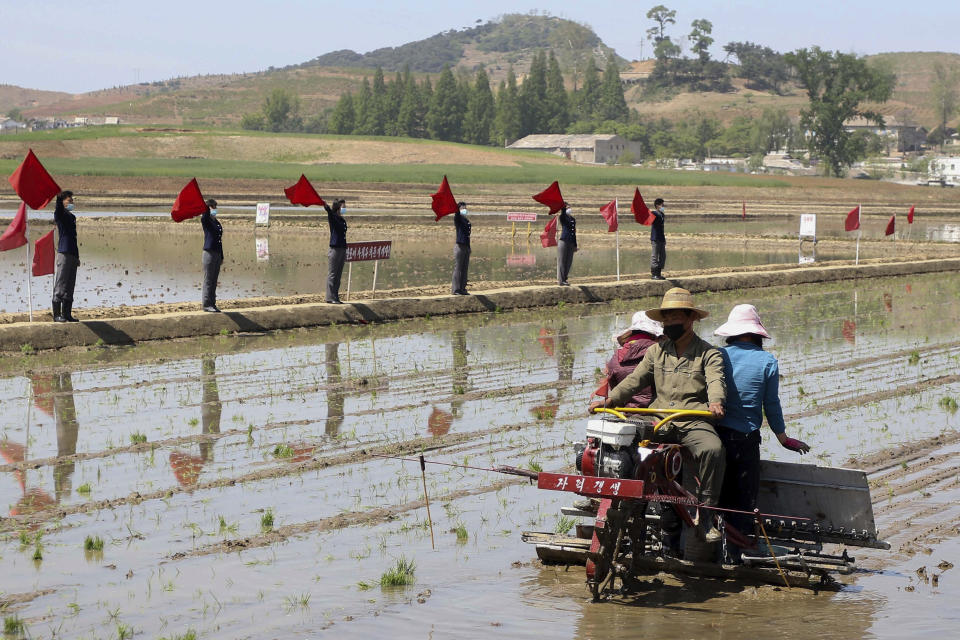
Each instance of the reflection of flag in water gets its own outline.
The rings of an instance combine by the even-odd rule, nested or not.
[[[24,462],[26,453],[25,446],[13,442],[8,439],[4,439],[0,441],[0,456],[9,464],[16,464]],[[19,469],[15,469],[13,473],[22,490],[25,490],[25,472]]]
[[[912,294],[912,285],[910,284],[906,284],[905,287],[905,289],[908,294]]]
[[[856,322],[849,320],[843,320],[841,332],[845,340],[854,345],[856,341]]]
[[[46,492],[37,488],[26,491],[24,495],[15,505],[11,506],[10,515],[13,516],[35,513],[46,509],[56,504],[55,500]]]
[[[559,402],[556,396],[551,395],[546,398],[546,403],[531,408],[531,412],[534,417],[539,420],[548,420],[552,421],[555,417],[559,409]]]
[[[553,335],[554,335],[552,331],[546,328],[540,328],[538,341],[548,356],[553,357],[555,352],[555,344]]]
[[[300,443],[295,445],[289,445],[293,453],[291,457],[283,459],[289,463],[298,463],[310,460],[315,449],[315,446],[303,443]]]
[[[882,297],[884,306],[887,312],[892,312],[892,303],[893,301],[892,294],[888,293],[883,293]]]
[[[34,400],[34,405],[40,410],[50,417],[54,417],[54,402],[52,393],[54,381],[54,376],[50,375],[31,375],[30,378]]]
[[[435,437],[446,435],[451,430],[453,419],[453,415],[436,407],[433,407],[431,414],[428,418],[428,432]]]
[[[204,462],[202,457],[185,453],[180,451],[173,451],[170,455],[170,465],[180,486],[186,489],[192,489],[197,485]]]

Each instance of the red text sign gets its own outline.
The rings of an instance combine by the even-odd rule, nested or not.
[[[507,213],[507,220],[513,222],[535,222],[537,219],[537,213],[512,212]]]
[[[346,262],[377,260],[389,259],[391,251],[392,241],[375,241],[371,242],[347,243]]]
[[[538,488],[577,493],[581,495],[614,498],[640,498],[644,497],[644,482],[640,480],[630,480],[577,475],[540,472],[538,476]]]

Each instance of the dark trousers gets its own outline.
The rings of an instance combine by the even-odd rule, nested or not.
[[[216,292],[219,274],[223,260],[223,255],[210,251],[204,250],[202,258],[203,274],[202,297],[202,307],[211,307],[216,305]]]
[[[576,245],[570,242],[559,240],[557,247],[557,274],[558,284],[566,284],[571,268],[573,259],[573,255],[576,249]]]
[[[723,481],[720,506],[727,508],[750,512],[756,508],[759,488],[760,464],[760,447],[761,437],[759,431],[755,430],[748,434],[718,426],[717,432],[723,444],[726,455],[726,470]],[[752,516],[739,514],[724,514],[725,519],[742,532],[752,534],[755,520]]]
[[[346,260],[346,247],[330,247],[328,251],[328,270],[325,301],[330,302],[339,301],[339,290],[341,282],[343,268]]]
[[[456,293],[459,291],[466,291],[469,260],[471,253],[471,249],[469,245],[457,243],[454,249],[454,267],[452,281],[452,293]]]
[[[651,242],[652,247],[651,260],[651,275],[660,275],[665,265],[666,256],[665,247],[665,242]]]
[[[57,252],[55,262],[55,280],[53,296],[53,301],[60,303],[72,303],[77,271],[79,264],[79,257],[71,254],[61,253]]]

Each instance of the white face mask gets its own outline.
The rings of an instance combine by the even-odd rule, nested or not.
[[[572,215],[573,211],[573,209],[571,208],[567,208],[566,210],[566,214],[571,215]]]
[[[461,208],[459,212],[460,212],[460,214],[465,216],[468,215],[468,211],[467,208]]]
[[[217,213],[217,209],[210,209],[210,215],[214,217],[216,217]]]
[[[65,210],[69,212],[74,210],[74,205],[73,203],[69,203],[65,205]]]
[[[346,207],[341,207],[340,212],[341,215],[345,214],[347,210]]]

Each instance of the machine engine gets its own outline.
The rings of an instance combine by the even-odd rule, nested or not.
[[[576,468],[582,475],[628,479],[633,478],[635,470],[640,461],[637,451],[638,427],[637,423],[600,419],[590,419],[587,426],[585,442],[575,443],[576,460]]]

